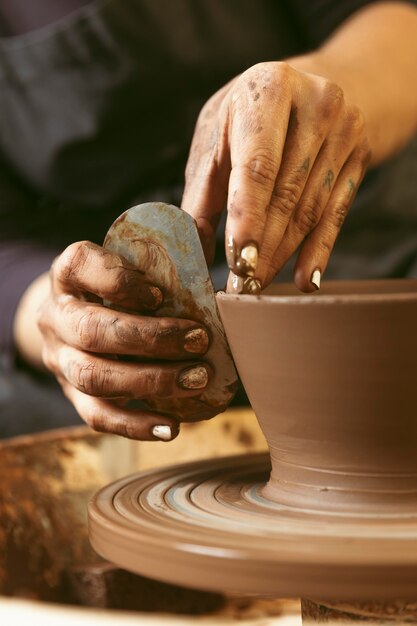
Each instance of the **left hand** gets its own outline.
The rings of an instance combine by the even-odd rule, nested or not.
[[[249,279],[253,291],[266,286],[301,245],[295,268],[295,283],[301,291],[313,291],[318,287],[312,281],[313,272],[324,272],[336,239],[370,160],[370,151],[364,119],[358,107],[348,101],[340,86],[319,75],[295,69],[287,62],[268,62],[253,66],[220,90],[203,107],[196,126],[186,172],[186,183],[182,207],[196,219],[206,256],[209,261],[214,249],[216,228],[227,198],[226,253],[230,270],[236,275]]]

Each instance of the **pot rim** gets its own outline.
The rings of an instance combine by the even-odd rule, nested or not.
[[[393,305],[411,302],[417,302],[417,279],[404,279],[348,280],[326,281],[321,290],[311,293],[305,293],[297,292],[293,283],[276,283],[267,287],[266,291],[260,295],[240,294],[234,294],[218,291],[215,297],[225,302],[243,302],[252,304],[262,302],[267,305],[321,306],[353,304],[351,305],[368,305],[386,303]],[[370,292],[364,291],[353,293],[360,285],[361,289],[368,288]],[[341,288],[346,289],[346,293],[336,291]],[[278,293],[269,293],[272,291],[278,291]],[[332,289],[336,292],[331,293]]]

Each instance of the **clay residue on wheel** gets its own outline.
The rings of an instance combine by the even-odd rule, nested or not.
[[[269,456],[246,454],[242,456],[208,460],[169,467],[129,476],[106,487],[94,497],[89,506],[90,537],[94,548],[103,556],[132,571],[168,582],[226,593],[246,593],[270,596],[320,598],[335,602],[367,601],[371,598],[385,598],[387,606],[401,597],[412,598],[417,587],[417,520],[365,518],[338,517],[313,511],[303,511],[267,500],[262,494],[262,486],[269,476]]]

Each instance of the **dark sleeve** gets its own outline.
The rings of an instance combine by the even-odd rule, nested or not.
[[[374,3],[379,0],[286,0],[288,9],[293,21],[301,34],[307,47],[313,48],[319,45],[332,34],[334,30],[356,11],[366,6]],[[405,0],[412,4],[417,6],[417,0]]]

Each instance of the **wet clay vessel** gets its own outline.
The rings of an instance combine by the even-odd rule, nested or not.
[[[271,453],[200,462],[131,476],[106,487],[93,498],[89,507],[90,536],[94,548],[109,560],[132,571],[194,587],[233,592],[296,596],[347,602],[408,599],[417,595],[417,332],[417,282],[402,280],[390,281],[328,283],[317,295],[301,295],[288,285],[275,286],[260,297],[218,294],[217,301],[234,360],[269,446]]]
[[[417,513],[417,280],[329,282],[315,295],[301,295],[290,285],[276,285],[261,297],[218,295],[218,303],[230,346],[241,378],[270,448],[272,467],[271,477],[263,492],[265,497],[297,508],[333,512],[397,516]]]

